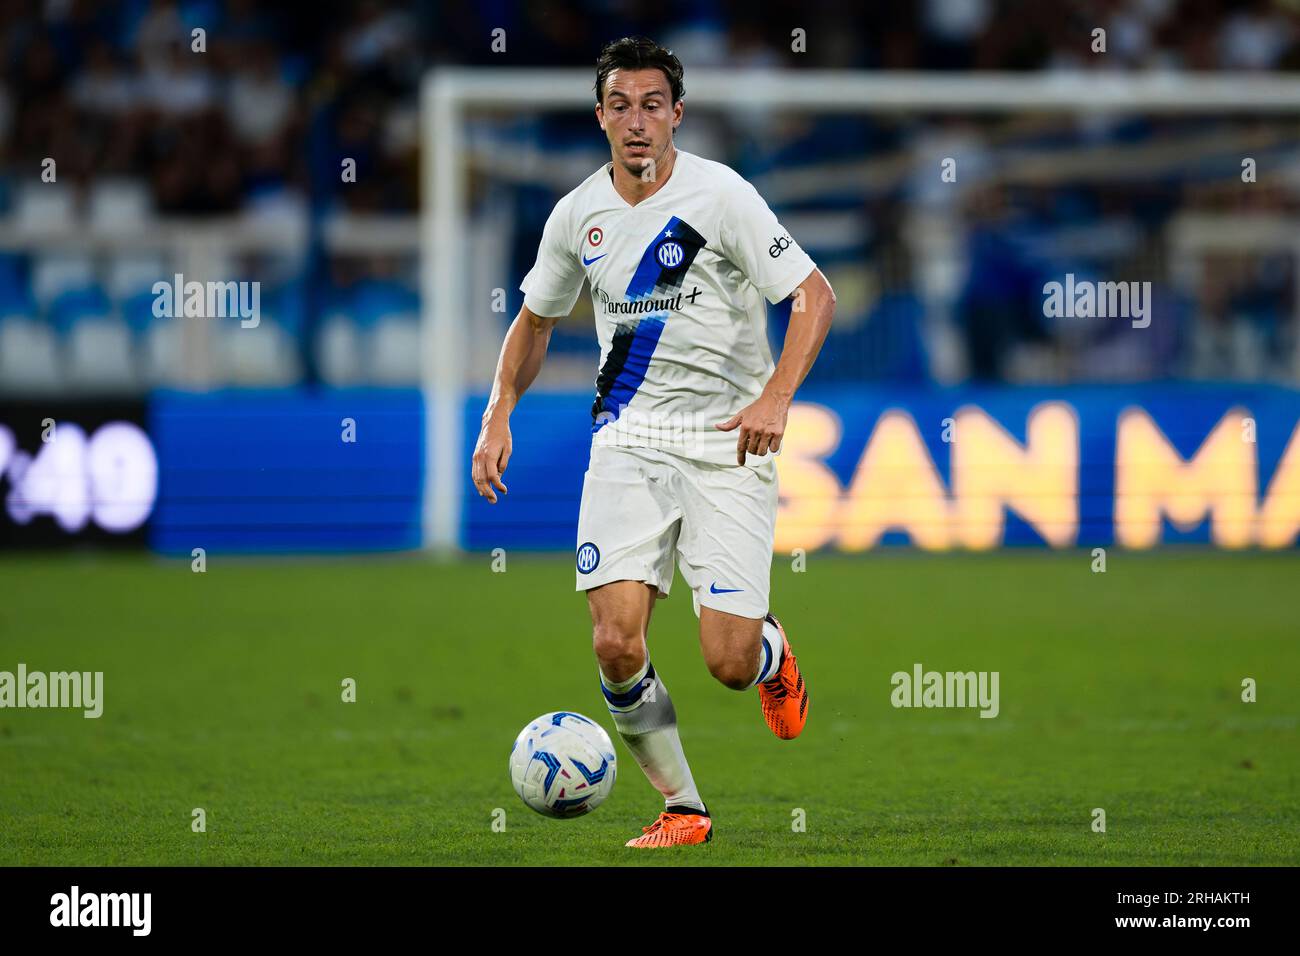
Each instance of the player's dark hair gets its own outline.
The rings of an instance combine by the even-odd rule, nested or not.
[[[672,51],[658,45],[654,40],[641,36],[623,38],[606,44],[599,54],[596,65],[595,90],[598,104],[603,101],[604,85],[607,78],[616,69],[630,70],[659,69],[665,74],[669,84],[673,104],[684,97],[684,69],[679,59]]]

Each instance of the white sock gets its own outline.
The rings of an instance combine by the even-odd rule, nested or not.
[[[664,685],[648,660],[646,665],[636,674],[624,681],[614,682],[601,673],[600,680],[607,706],[622,739],[653,786],[664,796],[666,806],[688,806],[704,811],[705,807],[694,782],[677,731],[675,709]]]
[[[761,643],[759,650],[759,668],[757,677],[751,686],[769,680],[775,676],[780,667],[784,648],[784,642],[780,633],[770,620],[765,619],[762,626]]]

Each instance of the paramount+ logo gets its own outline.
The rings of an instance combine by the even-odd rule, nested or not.
[[[768,251],[771,258],[776,259],[786,250],[791,246],[792,241],[788,235],[774,238],[773,242]]]

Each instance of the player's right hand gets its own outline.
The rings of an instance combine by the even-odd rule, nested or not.
[[[497,496],[494,488],[504,494],[508,491],[501,479],[511,455],[512,441],[508,420],[494,417],[484,421],[472,457],[471,473],[473,482],[479,494],[493,504],[497,503]]]

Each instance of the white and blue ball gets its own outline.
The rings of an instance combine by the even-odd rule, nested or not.
[[[526,805],[543,815],[559,818],[577,817],[591,812],[607,798],[612,790],[616,774],[616,755],[610,738],[601,726],[589,718],[573,712],[562,711],[545,714],[530,722],[516,738],[509,760],[511,780],[515,790]]]

